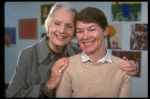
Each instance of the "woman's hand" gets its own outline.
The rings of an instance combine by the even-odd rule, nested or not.
[[[126,71],[126,73],[132,76],[136,74],[137,72],[136,66],[134,61],[132,60],[128,61],[127,57],[123,57],[123,61],[124,59],[125,61],[120,63],[120,69],[122,69],[122,71]]]
[[[49,80],[49,81],[46,82],[47,86],[49,90],[50,91],[56,87],[57,87],[61,80],[63,71],[65,70],[68,65],[69,61],[69,59],[67,58],[62,58],[58,60],[57,60],[51,70],[51,76]]]

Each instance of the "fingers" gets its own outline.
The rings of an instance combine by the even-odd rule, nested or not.
[[[137,75],[136,74],[136,72],[130,72],[126,71],[127,74],[133,76]]]
[[[128,71],[129,72],[136,71],[135,68],[122,68],[122,71]]]
[[[136,68],[135,62],[131,60],[127,61],[125,61],[120,63],[120,68],[132,68],[130,67],[134,68],[132,67]]]
[[[62,58],[58,60],[55,62],[55,63],[53,67],[55,70],[56,71],[61,72],[62,71],[68,66],[69,60],[68,58]],[[60,71],[60,69],[61,69],[61,70]]]
[[[134,76],[135,75],[137,70],[136,71],[136,66],[134,61],[130,60],[132,61],[125,61],[121,63],[120,64],[120,69],[122,69],[122,71],[126,71],[126,73],[132,76]]]
[[[131,68],[133,66],[131,65],[130,65],[129,61],[125,61],[120,63],[120,68]]]
[[[69,60],[68,58],[62,58],[58,60],[57,60],[51,70],[51,76],[47,83],[47,84],[49,87],[49,89],[52,89],[58,86],[58,84],[59,84],[62,77],[62,73],[67,66],[68,66]],[[61,69],[61,72],[58,71]]]
[[[64,66],[59,69],[60,74],[62,72],[67,68],[68,64],[67,62]]]

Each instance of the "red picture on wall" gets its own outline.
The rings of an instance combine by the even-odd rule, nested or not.
[[[29,19],[19,19],[19,39],[38,39],[37,30],[37,18],[33,18]]]

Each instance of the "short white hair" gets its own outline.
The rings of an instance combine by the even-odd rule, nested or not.
[[[67,3],[63,2],[57,2],[59,3],[55,3],[52,7],[51,10],[50,10],[46,20],[45,21],[45,27],[48,33],[48,25],[50,24],[51,18],[54,12],[57,11],[57,10],[62,8],[68,10],[72,11],[74,14],[74,16],[77,12],[76,9],[68,5]]]

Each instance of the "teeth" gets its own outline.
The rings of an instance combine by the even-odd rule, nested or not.
[[[58,37],[56,38],[64,39],[67,37],[56,36]]]
[[[92,44],[90,43],[84,43],[87,45]]]
[[[96,41],[91,41],[89,42],[84,42],[84,44],[88,45]]]
[[[62,39],[64,37],[57,36],[57,37]]]

